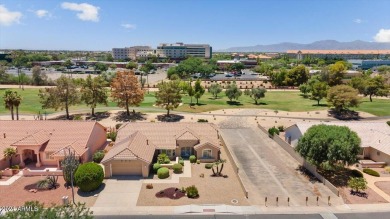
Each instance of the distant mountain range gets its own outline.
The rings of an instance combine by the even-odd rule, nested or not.
[[[263,45],[250,46],[238,47],[233,47],[226,49],[220,50],[215,51],[217,52],[285,52],[288,50],[379,50],[390,49],[390,43],[384,43],[370,42],[362,41],[358,40],[350,42],[339,42],[335,40],[323,40],[307,44],[303,44],[286,42],[277,44]]]

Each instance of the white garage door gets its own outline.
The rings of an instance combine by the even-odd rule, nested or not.
[[[116,161],[111,163],[112,173],[112,175],[134,175],[141,176],[142,174],[142,165],[140,161],[122,161],[124,162],[118,161]]]

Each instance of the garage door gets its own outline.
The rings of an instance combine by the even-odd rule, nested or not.
[[[111,163],[112,173],[112,175],[136,175],[141,176],[142,174],[142,166],[141,162],[137,161],[131,161],[121,162],[116,161]]]

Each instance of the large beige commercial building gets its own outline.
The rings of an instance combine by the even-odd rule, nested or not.
[[[178,42],[173,44],[163,43],[158,46],[156,52],[159,57],[162,57],[174,59],[182,59],[190,56],[195,57],[206,58],[208,59],[212,57],[212,47],[208,44],[185,44],[181,42]]]
[[[148,46],[137,46],[121,48],[112,48],[112,55],[114,59],[130,59],[134,60],[138,58],[153,56],[156,56],[161,58],[178,59],[184,59],[190,56],[195,57],[206,58],[208,59],[212,57],[212,47],[207,44],[186,44],[179,42],[173,44],[163,43],[158,46],[156,50]]]
[[[112,55],[114,59],[130,59],[134,60],[137,58],[137,54],[143,53],[142,54],[148,53],[152,53],[153,51],[153,49],[151,47],[147,46],[132,46],[134,47],[117,48],[113,48],[112,51]]]

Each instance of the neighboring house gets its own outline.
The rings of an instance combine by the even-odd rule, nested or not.
[[[311,126],[320,124],[331,125],[344,126],[349,127],[353,131],[355,131],[361,140],[361,145],[362,149],[360,155],[363,158],[367,158],[376,162],[384,162],[390,165],[390,127],[384,122],[323,122],[325,123],[314,122],[306,123],[298,123],[289,127],[285,131],[285,141],[292,145],[294,148],[298,143],[298,141]]]
[[[35,120],[4,121],[0,120],[0,170],[9,166],[9,161],[4,159],[3,152],[5,148],[11,147],[17,149],[17,154],[12,160],[14,165],[18,164],[23,167],[32,163],[37,167],[44,166],[55,166],[60,167],[60,162],[64,156],[64,151],[72,150],[78,156],[81,162],[85,162],[90,161],[94,152],[104,148],[107,142],[105,127],[96,122],[79,121]]]
[[[107,178],[114,175],[135,175],[147,177],[153,160],[157,154],[166,153],[172,160],[176,157],[182,157],[187,158],[191,155],[194,155],[203,162],[212,162],[219,159],[220,147],[218,130],[215,125],[206,123],[126,123],[118,130],[116,142],[112,149],[109,150],[101,162],[105,167],[105,174]]]

